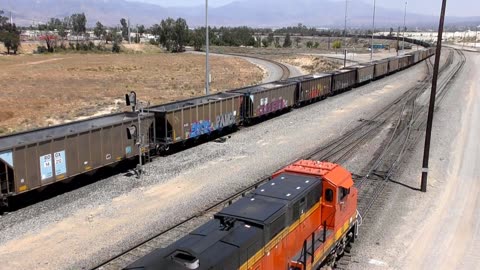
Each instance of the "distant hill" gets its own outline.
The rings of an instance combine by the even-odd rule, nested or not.
[[[118,25],[121,18],[130,18],[133,25],[138,24],[152,25],[169,16],[186,18],[190,26],[204,25],[204,6],[190,7],[167,8],[152,4],[121,0],[0,0],[0,9],[12,11],[16,22],[22,25],[29,25],[36,21],[45,22],[51,17],[64,17],[74,13],[85,12],[90,26],[94,25],[97,20],[109,26]],[[235,26],[240,25],[274,27],[293,25],[300,23],[311,26],[340,27],[344,25],[344,13],[345,7],[343,2],[327,0],[247,0],[234,2],[223,6],[210,9],[209,21],[213,25]],[[348,25],[356,27],[371,27],[372,5],[350,0],[348,15]],[[403,12],[399,10],[377,8],[376,24],[380,27],[394,27],[403,25]],[[415,14],[407,14],[407,25],[424,26],[434,26],[439,23],[437,17]],[[480,18],[463,18],[449,17],[446,22],[451,24],[467,22],[468,23],[480,22]]]

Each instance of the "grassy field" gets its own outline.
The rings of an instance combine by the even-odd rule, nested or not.
[[[86,54],[73,53],[67,54],[0,56],[0,134],[3,134],[56,124],[103,114],[124,110],[124,94],[132,90],[136,91],[140,99],[156,104],[204,94],[204,56],[189,54],[147,53],[103,54]],[[212,91],[224,90],[257,83],[263,79],[262,69],[244,60],[222,57],[211,57],[212,75]]]

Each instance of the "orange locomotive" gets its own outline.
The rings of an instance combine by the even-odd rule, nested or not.
[[[351,175],[348,171],[336,164],[303,160],[295,163],[274,174],[272,180],[261,186],[253,192],[217,213],[213,219],[165,249],[159,249],[144,257],[126,269],[212,269],[275,270],[279,269],[292,270],[316,269],[323,266],[333,266],[336,260],[355,239],[357,230],[357,190],[353,185]]]

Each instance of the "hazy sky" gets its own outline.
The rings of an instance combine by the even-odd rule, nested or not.
[[[480,16],[480,0],[447,0],[447,15],[454,16]],[[409,0],[407,7],[408,12],[429,15],[437,15],[440,10],[441,0]],[[168,0],[130,0],[133,1],[138,1],[154,3],[167,7],[176,6],[189,6],[204,5],[206,1],[202,0],[174,0],[176,1]],[[404,10],[405,0],[376,0],[377,5],[389,8]],[[209,0],[209,6],[218,6],[235,1],[233,0]],[[348,0],[351,1],[359,1],[367,3],[373,3],[373,0]],[[343,0],[332,0],[335,1],[345,1]],[[237,1],[245,1],[243,0],[235,0]]]

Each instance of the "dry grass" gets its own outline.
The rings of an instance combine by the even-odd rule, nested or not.
[[[201,95],[204,91],[204,56],[188,54],[150,54],[65,54],[41,55],[0,56],[0,133],[6,133],[61,123],[94,115],[123,110],[123,97],[125,93],[135,89],[139,98],[155,104]],[[257,67],[244,60],[234,58],[212,57],[211,61],[213,82],[211,87],[213,92],[257,83],[262,80],[262,71]]]

